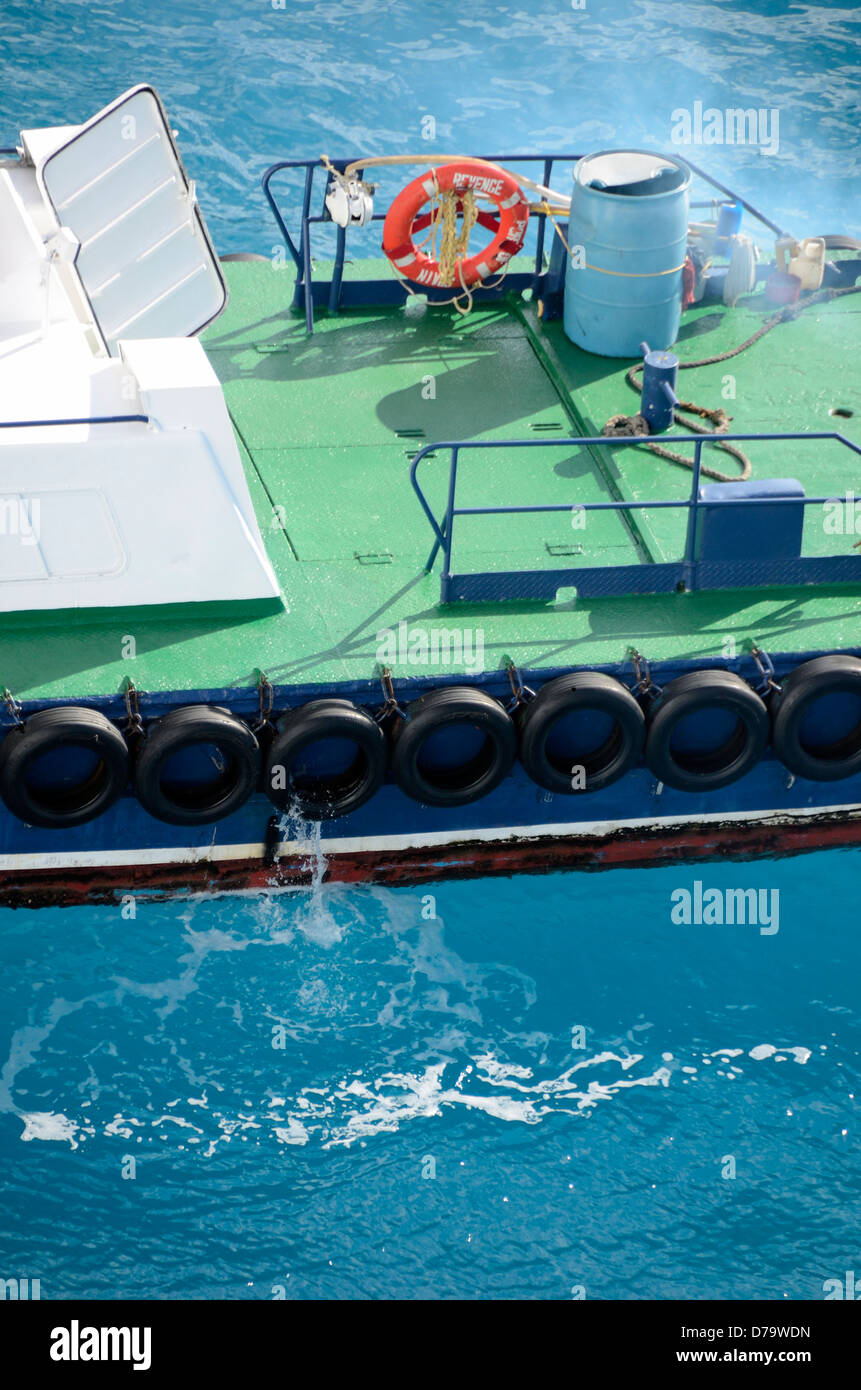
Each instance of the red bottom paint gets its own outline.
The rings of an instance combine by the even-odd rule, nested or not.
[[[837,815],[786,824],[748,822],[623,831],[602,837],[564,839],[547,837],[505,842],[466,842],[449,846],[368,853],[334,854],[326,860],[323,881],[407,886],[442,880],[525,873],[545,873],[567,869],[591,871],[622,867],[647,867],[676,862],[787,856],[828,848],[845,848],[861,844],[861,820]],[[225,891],[269,891],[310,884],[319,868],[312,858],[291,859],[285,855],[270,866],[261,859],[101,868],[37,870],[0,876],[0,905],[12,907],[116,902],[126,893],[165,897]]]

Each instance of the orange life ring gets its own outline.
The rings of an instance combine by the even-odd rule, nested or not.
[[[494,274],[521,249],[530,213],[525,194],[515,179],[501,168],[472,159],[443,165],[420,176],[407,185],[395,199],[386,215],[383,232],[383,250],[399,274],[409,280],[428,287],[440,285],[439,262],[415,245],[415,234],[429,226],[435,216],[431,211],[419,217],[420,210],[439,192],[464,192],[469,188],[496,204],[496,210],[479,210],[476,221],[496,234],[486,248],[460,261],[455,286],[472,287]]]

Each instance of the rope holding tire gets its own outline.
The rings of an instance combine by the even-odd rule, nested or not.
[[[18,720],[0,741],[0,797],[10,812],[27,825],[62,830],[89,822],[109,809],[126,788],[129,775],[141,806],[153,817],[174,825],[203,826],[237,812],[260,785],[261,762],[266,762],[263,789],[277,808],[318,822],[348,816],[371,799],[385,782],[390,747],[392,776],[403,794],[425,806],[451,809],[470,804],[498,789],[511,770],[517,753],[530,780],[555,794],[600,791],[621,779],[642,757],[658,781],[682,792],[715,792],[745,776],[759,761],[771,736],[775,758],[798,777],[824,783],[861,775],[861,658],[844,652],[806,660],[778,683],[773,679],[755,688],[728,669],[689,671],[660,689],[642,675],[633,691],[606,673],[576,670],[547,681],[534,696],[513,666],[508,672],[515,698],[509,708],[482,689],[466,686],[439,687],[413,701],[398,719],[381,719],[395,699],[388,679],[386,703],[377,718],[345,698],[321,698],[286,713],[271,727],[272,689],[261,679],[260,715],[253,729],[220,705],[177,708],[149,725],[131,755],[121,731],[99,711],[72,706],[43,710]],[[257,735],[272,737],[263,758]]]

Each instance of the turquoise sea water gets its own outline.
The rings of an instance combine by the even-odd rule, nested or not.
[[[139,906],[0,913],[0,1278],[40,1279],[42,1297],[414,1298],[814,1298],[861,1263],[857,1106],[859,1083],[857,853],[840,852],[785,861],[474,882],[400,891],[319,887],[303,893]],[[422,117],[434,116],[438,137],[424,148],[669,146],[674,108],[748,106],[780,109],[780,147],[775,157],[721,145],[694,154],[798,233],[859,232],[858,11],[800,4],[562,4],[382,6],[369,0],[116,4],[62,1],[49,7],[6,2],[0,16],[0,143],[11,143],[22,126],[81,120],[135,81],[152,81],[166,101],[219,250],[269,250],[275,241],[257,187],[260,171],[279,156],[420,148]],[[747,926],[673,921],[674,903],[699,880],[707,890],[756,889],[767,919]]]

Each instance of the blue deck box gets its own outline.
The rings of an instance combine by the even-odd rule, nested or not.
[[[797,479],[775,478],[737,482],[705,484],[700,487],[694,555],[697,561],[738,561],[756,557],[763,560],[796,558],[800,557],[804,518],[804,488]],[[785,501],[772,506],[762,501],[753,506],[745,506],[745,499],[798,498],[797,506]],[[709,507],[703,504],[720,501],[720,506]]]

